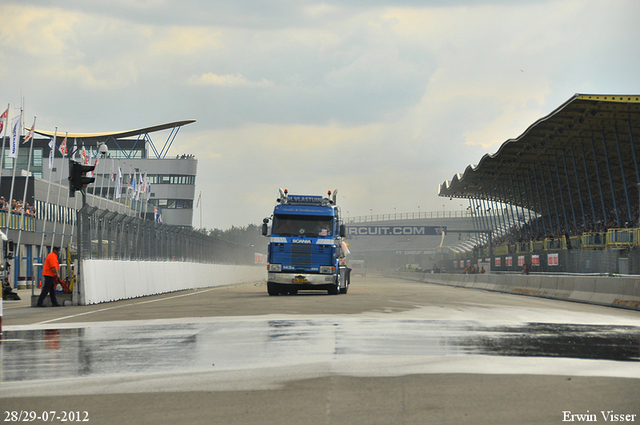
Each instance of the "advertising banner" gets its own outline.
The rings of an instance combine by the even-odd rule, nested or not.
[[[443,232],[446,233],[446,226],[350,226],[345,227],[347,235],[360,236],[397,236],[401,235],[412,236],[429,236],[442,235]]]

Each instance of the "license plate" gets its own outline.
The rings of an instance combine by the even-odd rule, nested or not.
[[[294,283],[306,283],[309,281],[305,278],[294,278]]]

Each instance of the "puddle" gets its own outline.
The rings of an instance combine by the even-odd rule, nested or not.
[[[609,360],[624,362],[640,361],[640,327],[608,325],[583,325],[532,323],[518,325],[492,326],[472,321],[430,320],[407,320],[390,317],[380,318],[320,318],[281,320],[237,320],[233,321],[140,325],[98,326],[58,329],[5,331],[0,347],[2,366],[1,381],[25,381],[63,377],[77,377],[202,370],[237,370],[252,367],[282,366],[313,362],[327,362],[359,356],[471,356],[478,355]]]

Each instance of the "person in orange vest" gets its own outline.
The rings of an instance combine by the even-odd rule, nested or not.
[[[483,266],[480,271],[481,274],[484,274],[485,272],[485,270]]]
[[[41,293],[38,299],[37,307],[44,307],[43,303],[48,293],[50,296],[52,307],[58,307],[60,306],[57,301],[55,293],[56,281],[59,277],[58,273],[59,265],[58,256],[60,252],[60,247],[53,247],[52,252],[46,257],[43,268],[43,272],[44,282]]]

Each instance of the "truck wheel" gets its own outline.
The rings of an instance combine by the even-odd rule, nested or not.
[[[347,294],[348,289],[350,284],[350,272],[348,269],[345,278],[345,287],[339,289],[340,294]]]
[[[328,294],[331,295],[336,295],[340,293],[339,283],[337,285],[329,289],[328,290]]]
[[[268,290],[268,294],[271,296],[279,295],[280,291],[279,285],[278,285],[274,283],[268,282],[267,284]]]

